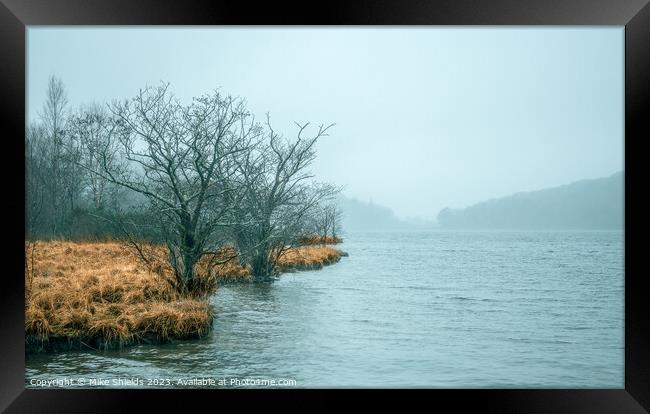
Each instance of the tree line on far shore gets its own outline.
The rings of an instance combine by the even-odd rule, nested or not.
[[[26,132],[26,240],[124,238],[134,243],[145,242],[166,244],[170,264],[174,270],[179,290],[191,294],[198,260],[225,245],[233,245],[240,260],[251,268],[254,281],[271,281],[277,260],[288,249],[310,235],[335,236],[340,233],[341,213],[334,200],[340,189],[332,184],[317,181],[308,169],[316,157],[316,142],[330,131],[333,125],[297,124],[297,138],[287,139],[273,129],[269,115],[261,123],[247,110],[245,100],[216,91],[195,98],[188,104],[181,103],[166,84],[145,87],[133,98],[104,105],[92,104],[70,109],[62,80],[50,77],[45,103],[37,121],[29,123]]]

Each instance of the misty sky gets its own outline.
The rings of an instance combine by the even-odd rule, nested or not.
[[[345,195],[390,207],[400,217],[418,216],[433,219],[442,207],[462,207],[493,197],[568,183],[579,179],[606,176],[623,169],[624,85],[624,27],[562,28],[375,27],[371,28],[264,28],[242,27],[216,28],[61,28],[33,27],[28,29],[28,119],[34,119],[42,107],[48,77],[53,73],[64,81],[71,105],[133,97],[141,87],[167,81],[184,101],[219,87],[224,92],[246,98],[249,107],[260,119],[269,111],[275,130],[293,138],[297,129],[292,122],[337,123],[330,135],[318,144],[319,155],[312,169],[319,179],[345,185]]]

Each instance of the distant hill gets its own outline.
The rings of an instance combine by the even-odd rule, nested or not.
[[[488,200],[463,209],[442,209],[438,215],[438,223],[441,228],[492,229],[622,229],[624,221],[624,177],[622,171],[605,178],[578,181],[570,184],[536,191],[518,193],[506,197]]]

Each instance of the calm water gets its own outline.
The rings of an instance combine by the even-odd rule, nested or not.
[[[226,380],[226,387],[237,386],[236,379],[294,380],[297,387],[369,386],[374,387],[495,387],[622,388],[624,384],[624,277],[623,232],[428,232],[406,233],[361,233],[348,235],[342,247],[350,256],[323,270],[285,274],[272,286],[223,285],[213,299],[218,314],[211,334],[206,339],[163,346],[138,346],[111,352],[74,352],[28,357],[26,379],[28,388],[31,380],[101,378],[116,386],[118,380],[161,379],[152,384],[178,386],[177,380],[203,379]]]

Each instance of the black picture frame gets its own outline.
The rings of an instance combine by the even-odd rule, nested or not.
[[[648,125],[648,98],[650,89],[650,6],[646,0],[534,0],[378,1],[331,1],[314,4],[288,5],[271,2],[256,4],[240,1],[196,1],[146,0],[142,1],[56,0],[0,0],[0,75],[4,155],[2,164],[5,192],[2,203],[9,211],[6,216],[16,238],[21,238],[20,218],[24,218],[24,183],[23,144],[25,130],[26,26],[35,25],[286,25],[606,25],[625,26],[625,389],[464,389],[400,390],[400,398],[409,401],[416,397],[429,408],[450,404],[457,408],[471,408],[487,412],[643,413],[650,409],[649,310],[645,280],[644,261],[648,244],[641,242],[646,220],[639,210],[648,204],[642,202],[643,191],[634,191],[634,179],[641,180],[643,164],[641,146],[645,138],[650,136]],[[243,391],[211,390],[37,390],[25,388],[24,320],[24,279],[21,275],[21,258],[25,256],[18,240],[5,243],[6,260],[0,288],[2,297],[0,316],[0,371],[2,378],[0,389],[0,409],[9,412],[122,412],[142,398],[148,409],[187,410],[190,403],[220,404],[224,395],[238,399],[238,410],[254,402],[268,402],[271,397],[292,397],[296,393],[316,397],[320,408],[338,406],[321,391],[284,390],[277,392],[258,390]],[[367,401],[384,402],[396,394],[390,390],[362,392]],[[337,394],[348,394],[347,390],[329,390]]]

